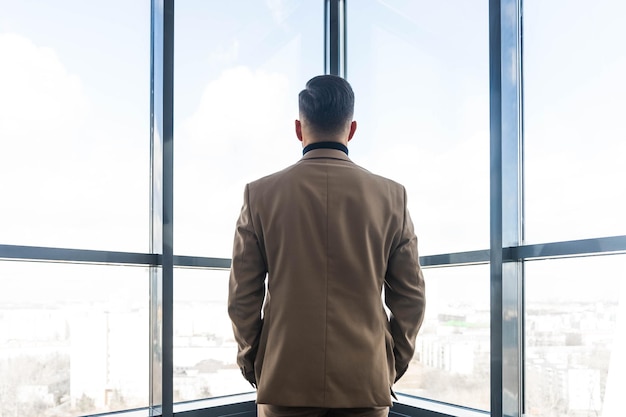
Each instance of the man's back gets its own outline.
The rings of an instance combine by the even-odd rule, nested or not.
[[[229,287],[228,309],[238,347],[237,361],[245,378],[256,388],[259,417],[316,417],[329,415],[384,417],[391,403],[392,385],[405,372],[414,353],[415,340],[424,316],[424,282],[418,260],[417,241],[407,207],[405,190],[401,185],[360,168],[349,159],[347,144],[353,137],[358,124],[353,120],[354,92],[347,81],[333,74],[313,77],[299,95],[299,120],[295,120],[295,133],[303,148],[303,158],[291,167],[246,185],[242,209],[236,227]],[[384,287],[384,303],[391,313],[387,316],[381,298]]]
[[[388,297],[399,291],[404,304],[396,317],[406,321],[399,326],[409,332],[395,342],[401,350],[413,352],[414,324],[423,312],[423,282],[418,263],[415,238],[406,208],[406,198],[403,186],[384,178],[374,175],[354,164],[341,150],[317,149],[307,153],[300,162],[280,172],[254,182],[247,186],[244,210],[248,210],[247,220],[237,226],[248,230],[241,244],[258,246],[259,254],[255,262],[263,261],[268,273],[268,289],[261,335],[254,365],[258,387],[257,402],[288,406],[328,407],[332,408],[386,406],[391,404],[390,395],[397,369],[403,372],[411,357],[396,358],[404,363],[396,364],[390,324],[382,304],[381,291],[385,278],[392,287],[387,289]],[[234,276],[240,274],[236,267],[246,263],[233,258]],[[239,291],[253,291],[240,286]]]

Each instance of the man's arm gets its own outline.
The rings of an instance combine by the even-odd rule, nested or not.
[[[403,227],[399,244],[390,256],[385,281],[385,302],[391,313],[390,320],[390,328],[394,343],[394,351],[396,375],[396,381],[405,373],[413,356],[415,348],[415,340],[423,320],[425,308],[425,284],[418,258],[417,241],[414,231],[413,225],[406,207],[406,195],[405,193],[404,218]]]
[[[256,388],[256,381],[254,367],[262,326],[261,311],[265,293],[265,278],[267,269],[252,223],[249,204],[249,189],[246,185],[244,196],[244,201],[240,216],[237,222],[233,248],[233,253],[229,284],[228,312],[231,319],[235,338],[238,344],[237,362],[244,376]]]

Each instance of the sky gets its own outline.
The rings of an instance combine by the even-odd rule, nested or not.
[[[74,3],[3,2],[0,20],[0,44],[7,63],[1,68],[0,133],[4,141],[0,190],[6,195],[2,218],[3,243],[113,250],[148,251],[149,4],[140,2],[124,3],[125,14],[116,12],[117,7]],[[423,255],[488,248],[488,41],[486,4],[455,2],[456,8],[419,1],[348,3],[348,77],[357,93],[356,116],[360,126],[350,148],[355,162],[406,185]],[[322,2],[276,1],[252,2],[242,11],[236,3],[182,2],[176,3],[175,86],[175,253],[229,258],[233,229],[245,183],[297,161],[300,147],[293,133],[293,121],[297,116],[297,94],[308,78],[323,72]],[[618,121],[625,107],[625,57],[617,52],[626,33],[619,25],[604,24],[624,5],[606,0],[603,6],[582,14],[583,6],[563,8],[557,3],[525,2],[525,84],[526,238],[532,243],[624,234],[626,198],[620,179],[625,176],[626,130]]]
[[[19,2],[1,1],[0,6],[0,48],[4,61],[0,68],[0,135],[3,151],[0,156],[0,192],[3,197],[0,225],[2,243],[30,245],[148,252],[149,159],[149,7],[132,7],[140,2],[123,2],[95,5],[91,2]]]

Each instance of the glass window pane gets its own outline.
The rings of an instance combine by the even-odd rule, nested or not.
[[[404,184],[407,188],[409,206],[420,242],[421,255],[488,248],[489,244],[489,99],[488,66],[488,6],[486,2],[468,1],[359,0],[347,2],[348,34],[348,78],[354,88],[356,97],[355,118],[359,124],[355,137],[351,142],[351,156],[355,162],[373,171]]]
[[[176,269],[174,283],[174,401],[179,402],[228,395],[254,391],[251,385],[244,379],[236,362],[237,348],[227,310],[228,286],[229,271],[218,270]]]
[[[149,348],[148,272],[146,268],[0,261],[0,372],[0,415],[25,417],[86,415],[148,406]]]
[[[525,377],[526,415],[530,417],[557,417],[599,415],[606,416],[621,415],[623,407],[623,390],[626,385],[625,371],[626,353],[626,255],[591,257],[527,262],[525,266],[526,299],[525,326]]]
[[[150,2],[128,2],[124,0],[97,2],[62,0],[52,2],[0,0],[0,54],[2,61],[0,68],[0,160],[0,225],[2,243],[9,244],[140,251],[146,251],[148,246],[149,159]]]
[[[619,0],[598,0],[591,8],[589,3],[581,0],[559,0],[555,1],[529,0],[524,2],[524,107],[525,151],[525,221],[526,239],[530,242],[547,242],[626,234],[626,188],[623,183],[626,176],[626,126],[623,119],[626,112],[626,50],[624,43],[626,32],[623,17],[626,13],[626,2]]]
[[[483,410],[490,410],[490,330],[489,265],[477,266],[450,267],[425,270],[427,307],[423,326],[417,338],[415,356],[407,372],[393,388],[398,392]]]
[[[175,232],[176,252],[180,254],[222,257],[231,257],[235,223],[243,201],[243,190],[246,183],[295,163],[301,156],[301,146],[295,135],[294,122],[298,115],[297,96],[308,79],[323,72],[323,1],[294,0],[285,2],[263,2],[252,0],[210,2],[185,0],[176,2],[175,70]]]

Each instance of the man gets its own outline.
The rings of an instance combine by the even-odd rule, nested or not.
[[[356,165],[349,159],[347,145],[354,135],[357,125],[353,120],[354,94],[348,82],[337,76],[326,75],[312,78],[299,96],[299,119],[295,123],[296,134],[303,146],[303,157],[299,162],[281,171],[248,184],[245,189],[243,206],[236,227],[229,287],[228,308],[239,349],[238,362],[245,378],[257,388],[258,416],[386,416],[391,403],[392,384],[404,374],[414,353],[415,339],[423,319],[425,302],[424,281],[418,260],[417,241],[407,207],[404,187],[388,179],[375,175]],[[382,288],[390,316],[383,310]]]

